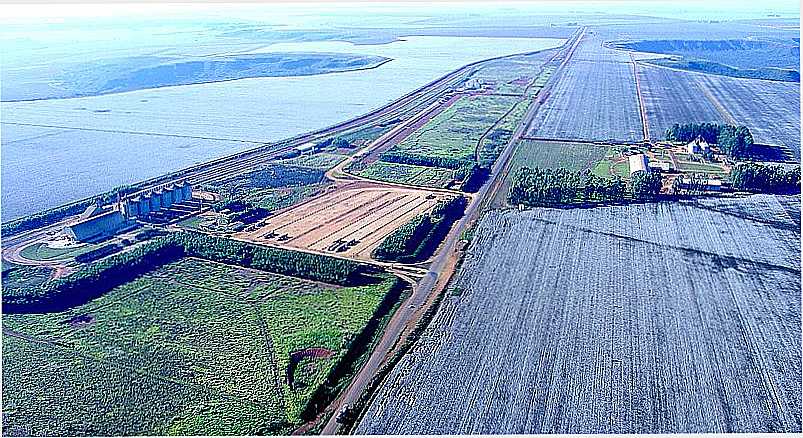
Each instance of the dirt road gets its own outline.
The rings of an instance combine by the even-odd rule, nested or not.
[[[444,288],[455,271],[460,254],[456,249],[456,245],[462,232],[466,229],[478,218],[488,199],[501,185],[501,181],[507,173],[508,163],[516,144],[525,131],[545,99],[537,97],[492,168],[489,181],[471,199],[464,215],[452,229],[430,264],[428,271],[415,286],[412,294],[393,316],[388,324],[380,341],[367,361],[344,392],[328,408],[329,412],[338,412],[343,405],[351,406],[359,397],[385,361],[393,347],[406,331],[412,328],[418,320],[417,316],[422,315],[426,304],[432,304],[439,291]],[[577,43],[585,32],[584,27],[565,43],[571,48],[568,56],[562,61],[561,68],[569,60]],[[323,436],[337,433],[336,415],[332,415],[322,431]],[[548,90],[555,81],[556,75],[564,69],[558,68],[542,91]]]

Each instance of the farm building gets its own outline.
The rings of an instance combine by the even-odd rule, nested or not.
[[[123,214],[116,210],[108,209],[104,211],[83,219],[75,224],[67,226],[63,229],[63,233],[70,239],[76,241],[86,241],[113,234],[125,227],[128,223]]]
[[[632,175],[636,172],[640,171],[649,172],[648,160],[647,156],[644,154],[638,154],[629,156],[629,174]]]
[[[679,180],[679,188],[684,189],[694,189],[712,191],[721,191],[723,188],[723,181],[719,179],[708,179],[701,181],[696,181],[691,178],[684,177]]]
[[[700,137],[687,144],[686,149],[687,149],[687,153],[692,154],[698,154],[706,152],[710,149],[710,145],[706,141]]]
[[[300,153],[313,152],[316,146],[316,143],[312,142],[308,142],[294,148],[294,150],[298,151]]]
[[[667,172],[671,171],[672,167],[670,162],[664,161],[649,161],[647,166],[651,169],[655,169],[660,171]]]

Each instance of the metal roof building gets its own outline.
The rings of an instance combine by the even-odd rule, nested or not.
[[[648,165],[648,157],[644,154],[638,154],[629,156],[629,172],[632,176],[635,172],[642,171],[647,172],[649,168]]]
[[[78,241],[86,241],[106,235],[112,234],[124,227],[127,223],[122,213],[116,210],[110,210],[84,219],[77,223],[65,227],[63,231],[70,239]]]

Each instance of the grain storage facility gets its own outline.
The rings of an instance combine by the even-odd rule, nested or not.
[[[161,194],[161,204],[163,208],[168,208],[174,203],[173,196],[173,185],[164,187],[159,191]]]
[[[128,222],[120,211],[108,209],[83,219],[77,223],[67,226],[63,229],[63,233],[72,240],[79,241],[87,241],[114,234],[121,229],[128,225]]]

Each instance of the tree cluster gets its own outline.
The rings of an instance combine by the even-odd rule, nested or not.
[[[463,178],[459,178],[462,182],[459,189],[468,193],[476,193],[488,179],[490,175],[490,169],[475,165],[470,167],[467,173]]]
[[[636,172],[627,183],[620,178],[607,178],[596,176],[588,171],[576,172],[565,169],[549,169],[531,168],[524,166],[516,172],[509,190],[509,201],[513,204],[520,204],[528,206],[555,206],[621,202],[627,200],[642,200],[653,199],[659,195],[661,187],[661,178],[658,173]]]
[[[754,142],[752,135],[747,127],[712,123],[696,123],[678,124],[676,123],[666,130],[666,139],[670,141],[685,142],[693,141],[699,137],[711,144],[716,144],[724,154],[736,158],[742,158],[748,156],[750,152],[750,148]]]
[[[734,189],[756,192],[782,194],[800,193],[800,166],[788,167],[777,165],[765,165],[754,163],[740,163],[733,167],[730,173],[730,179]]]
[[[332,137],[323,141],[317,145],[318,148],[322,148],[331,146],[337,148],[351,148],[354,146],[346,139],[342,137]]]
[[[398,151],[389,151],[381,154],[380,159],[386,162],[415,165],[434,167],[438,167],[456,170],[466,166],[467,162],[469,167],[472,163],[466,160],[448,157],[434,157],[410,154],[406,152]]]
[[[452,224],[463,215],[467,203],[465,197],[459,196],[438,202],[431,212],[417,216],[391,233],[382,241],[373,254],[377,259],[388,261],[396,261],[410,263],[424,260],[430,257],[451,228]]]

